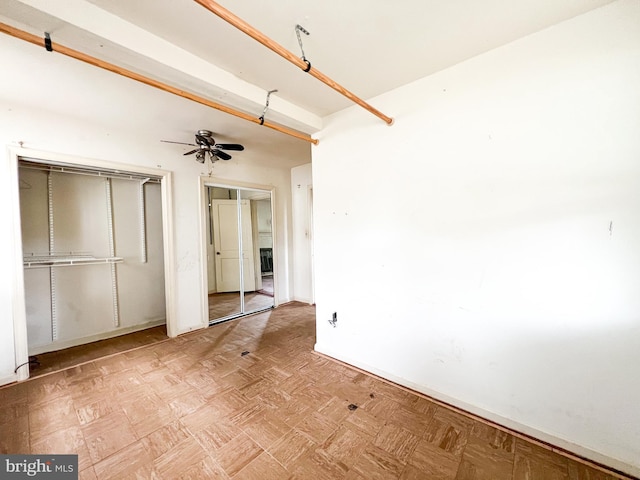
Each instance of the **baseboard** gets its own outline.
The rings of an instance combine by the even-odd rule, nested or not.
[[[409,390],[415,393],[423,395],[443,406],[454,410],[522,438],[563,455],[590,465],[599,470],[607,469],[605,473],[620,472],[619,479],[640,478],[640,468],[568,441],[560,437],[555,436],[484,409],[425,387],[371,366],[360,361],[337,354],[330,349],[316,343],[313,349],[322,355],[377,377]]]
[[[282,297],[284,298],[279,298],[277,302],[276,301],[274,307],[278,307],[292,302],[293,300],[289,297]]]
[[[304,303],[311,305],[315,304],[314,303],[313,299],[306,297],[302,297],[302,298],[293,296],[293,301]]]
[[[163,319],[154,321],[129,327],[124,327],[119,329],[70,340],[55,342],[46,345],[38,346],[29,349],[29,355],[31,356],[64,349],[73,347],[101,340],[109,339],[162,325],[166,323],[166,319]]]
[[[18,375],[15,374],[7,376],[3,377],[0,377],[0,387],[6,385],[17,382],[17,376]]]

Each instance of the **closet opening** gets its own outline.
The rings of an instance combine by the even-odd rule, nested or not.
[[[274,218],[272,205],[273,191],[262,188],[205,182],[203,186],[204,192],[203,238],[206,262],[206,303],[209,325],[272,309],[276,304],[274,248]]]
[[[17,155],[23,263],[26,339],[31,375],[38,375],[110,354],[166,339],[168,326],[165,261],[166,212],[166,174],[73,163],[50,159]]]

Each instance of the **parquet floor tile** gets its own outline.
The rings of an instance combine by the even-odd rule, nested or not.
[[[349,470],[348,467],[338,460],[333,458],[324,451],[319,449],[309,451],[298,459],[288,470],[292,473],[290,480],[302,480],[306,479],[323,480],[341,480],[345,478]]]
[[[179,478],[194,465],[203,462],[208,461],[208,452],[206,452],[195,438],[189,436],[169,449],[162,455],[154,459],[154,465],[155,469],[161,478]]]
[[[28,415],[15,420],[0,425],[0,453],[19,453],[30,452],[30,437],[29,420]]]
[[[223,468],[228,475],[232,477],[259,456],[264,450],[245,433],[241,433],[219,449],[214,452],[213,457]]]
[[[92,461],[82,431],[79,427],[75,426],[69,428],[58,430],[42,437],[37,440],[31,442],[31,453],[36,454],[47,454],[53,452],[60,454],[78,454],[78,467],[80,470],[92,466]]]
[[[84,438],[87,445],[89,455],[93,463],[97,463],[133,443],[138,439],[125,414],[121,411],[115,411],[89,424],[81,427]]]
[[[405,463],[394,455],[378,447],[371,445],[363,452],[352,469],[364,478],[375,480],[398,479],[405,467]]]
[[[145,346],[123,338],[117,341],[134,349],[116,354],[112,344],[105,348],[108,357],[97,358],[86,348],[71,349],[87,362],[75,365],[67,352],[55,352],[47,357],[46,374],[23,383],[0,388],[0,453],[78,453],[81,480],[127,479],[318,480],[608,480],[623,478],[557,453],[399,387],[314,353],[315,312],[311,306],[294,303],[276,309],[167,340],[157,329],[146,337],[155,342]],[[54,360],[66,369],[55,372]]]
[[[287,479],[290,475],[288,471],[276,460],[267,453],[264,452],[251,462],[237,474],[233,478],[236,480],[278,480]]]
[[[491,480],[495,478],[511,478],[513,468],[514,454],[512,449],[503,449],[501,444],[497,444],[490,439],[482,438],[471,435],[469,439],[463,454],[461,464],[457,473],[456,480]]]
[[[368,440],[362,437],[352,430],[344,426],[340,426],[337,430],[333,432],[329,438],[320,446],[320,449],[327,453],[330,457],[334,458],[345,465],[350,468],[356,463],[369,444]]]
[[[234,425],[223,420],[218,420],[212,423],[209,418],[208,421],[200,426],[200,428],[187,427],[192,435],[196,438],[206,451],[213,452],[221,448],[226,445],[241,434],[242,430]],[[181,423],[187,423],[184,418]]]
[[[290,468],[301,457],[316,447],[316,444],[307,437],[296,430],[292,429],[267,449],[271,455],[275,459],[286,468]]]
[[[405,464],[415,449],[420,440],[420,437],[396,424],[392,423],[386,423],[378,434],[374,442],[375,446],[380,448],[393,456]]]
[[[29,415],[28,413],[30,439],[32,442],[57,431],[76,426],[78,425],[78,420],[73,403],[73,399],[68,395],[58,396],[48,402],[44,402],[33,406],[29,405]]]

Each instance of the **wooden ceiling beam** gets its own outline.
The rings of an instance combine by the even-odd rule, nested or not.
[[[389,125],[393,124],[393,119],[384,114],[315,68],[312,68],[310,62],[300,58],[250,25],[246,22],[213,0],[193,0],[219,17],[243,32],[301,69],[313,76],[336,91],[384,121]]]
[[[205,98],[142,75],[57,43],[50,42],[51,50],[89,64],[120,75],[167,92],[237,117],[266,127],[313,144],[318,144],[319,141],[306,134],[297,131],[284,126],[259,119],[248,114]],[[45,48],[45,39],[7,24],[0,22],[0,32]]]

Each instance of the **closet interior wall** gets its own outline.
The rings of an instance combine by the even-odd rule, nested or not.
[[[103,172],[68,173],[29,166],[29,162],[21,162],[19,170],[20,180],[20,197],[28,344],[30,355],[53,351],[166,323],[163,254],[161,191],[159,182],[137,177],[129,178],[111,177]]]

